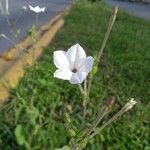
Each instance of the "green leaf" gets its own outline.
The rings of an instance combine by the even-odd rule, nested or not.
[[[93,69],[92,70],[92,75],[95,75],[97,73],[98,69],[97,65],[94,65]]]
[[[27,107],[27,109],[26,109],[29,119],[30,123],[33,125],[37,124],[36,123],[36,120],[39,115],[39,111],[36,107],[32,106],[31,107]]]
[[[26,142],[24,134],[23,127],[21,125],[17,125],[16,129],[15,130],[15,134],[17,142],[19,145],[24,145]]]
[[[64,147],[56,149],[54,150],[70,150],[72,149],[68,146],[64,146]]]
[[[71,136],[72,137],[76,136],[76,132],[72,129],[69,129],[69,132]]]
[[[86,147],[88,140],[89,139],[85,138],[81,141],[80,145],[81,149],[84,149]]]
[[[47,85],[47,81],[44,79],[38,79],[41,85],[42,84],[43,86]]]

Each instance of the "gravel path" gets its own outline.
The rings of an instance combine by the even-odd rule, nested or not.
[[[123,10],[124,10],[130,14],[132,14],[132,15],[140,17],[146,19],[144,20],[149,20],[150,22],[150,4],[147,4],[135,2],[130,2],[122,0],[123,1],[119,0],[105,0],[106,3],[112,6],[118,5],[120,9],[121,8]]]
[[[39,14],[39,22],[38,26],[42,25],[44,23],[52,18],[65,8],[68,4],[71,4],[72,0],[9,0],[9,13],[10,11],[9,19],[10,21],[14,21],[22,12],[22,6],[26,6],[27,7],[27,11],[23,13],[23,14],[17,23],[17,27],[19,28],[21,32],[18,38],[18,41],[26,36],[26,29],[36,23],[36,17],[35,13],[30,11],[28,5],[37,6],[37,5],[41,7],[46,7],[46,9],[44,13]],[[5,18],[2,15],[0,9],[0,34],[3,33],[10,38],[12,37],[10,33],[10,29],[7,23]],[[7,49],[12,46],[12,43],[11,43],[4,39],[0,39],[0,54]],[[5,1],[7,0],[2,0],[3,4],[5,4]]]

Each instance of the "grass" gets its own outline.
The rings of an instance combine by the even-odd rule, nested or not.
[[[44,54],[40,61],[31,68],[27,70],[25,77],[21,80],[17,88],[11,91],[10,102],[9,102],[1,107],[0,116],[0,149],[7,150],[22,150],[26,149],[41,150],[53,150],[67,144],[70,138],[70,136],[64,125],[64,114],[66,106],[69,105],[72,107],[73,111],[71,115],[81,121],[80,112],[81,111],[82,99],[77,87],[68,83],[67,81],[58,80],[53,77],[53,73],[56,69],[53,64],[53,60],[52,56],[54,50],[61,49],[65,50],[77,42],[81,44],[87,51],[88,55],[93,55],[99,50],[104,36],[111,11],[110,8],[101,2],[91,3],[84,0],[74,5],[69,15],[65,16],[65,24],[49,47],[45,48]],[[96,75],[92,87],[91,97],[88,115],[86,119],[89,123],[93,121],[99,108],[97,104],[103,102],[111,95],[115,95],[117,99],[115,106],[116,109],[120,108],[130,97],[135,97],[138,102],[137,106],[130,112],[125,115],[115,123],[102,131],[100,135],[99,135],[87,145],[87,150],[150,150],[150,123],[149,100],[150,96],[149,87],[150,89],[149,79],[150,37],[150,23],[138,18],[132,17],[125,13],[120,11],[102,58],[98,73]]]

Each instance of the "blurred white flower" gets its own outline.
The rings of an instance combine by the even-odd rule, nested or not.
[[[41,8],[39,6],[33,7],[30,5],[29,6],[30,10],[35,12],[36,13],[40,13],[45,11],[45,7]]]
[[[65,80],[69,80],[71,84],[78,84],[83,82],[86,78],[88,74],[91,70],[93,65],[94,59],[94,58],[90,56],[86,57],[86,54],[83,48],[78,44],[74,45],[66,52],[61,50],[59,50],[54,52],[54,63],[57,68],[58,68],[54,73],[54,77]]]
[[[22,6],[22,8],[25,12],[27,9],[27,7],[26,6]]]
[[[3,34],[0,34],[0,38],[5,38],[6,39],[7,38],[5,34],[1,33]]]

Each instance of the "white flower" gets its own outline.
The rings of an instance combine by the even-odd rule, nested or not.
[[[74,45],[66,52],[61,50],[59,50],[54,52],[54,63],[57,68],[58,68],[54,73],[54,77],[65,80],[69,80],[71,84],[78,84],[83,82],[86,78],[88,74],[91,70],[93,65],[94,59],[94,58],[90,56],[86,57],[86,54],[83,48],[78,44]]]
[[[0,38],[2,38],[7,39],[6,35],[2,33],[1,35],[0,33]]]
[[[27,7],[26,6],[22,6],[22,8],[25,12],[27,9]]]
[[[45,7],[41,8],[39,6],[33,7],[30,5],[29,6],[30,10],[35,12],[36,13],[40,13],[45,11]]]
[[[127,111],[133,108],[133,106],[138,102],[133,99],[135,98],[133,98],[128,102],[127,102],[123,108],[124,111]]]

